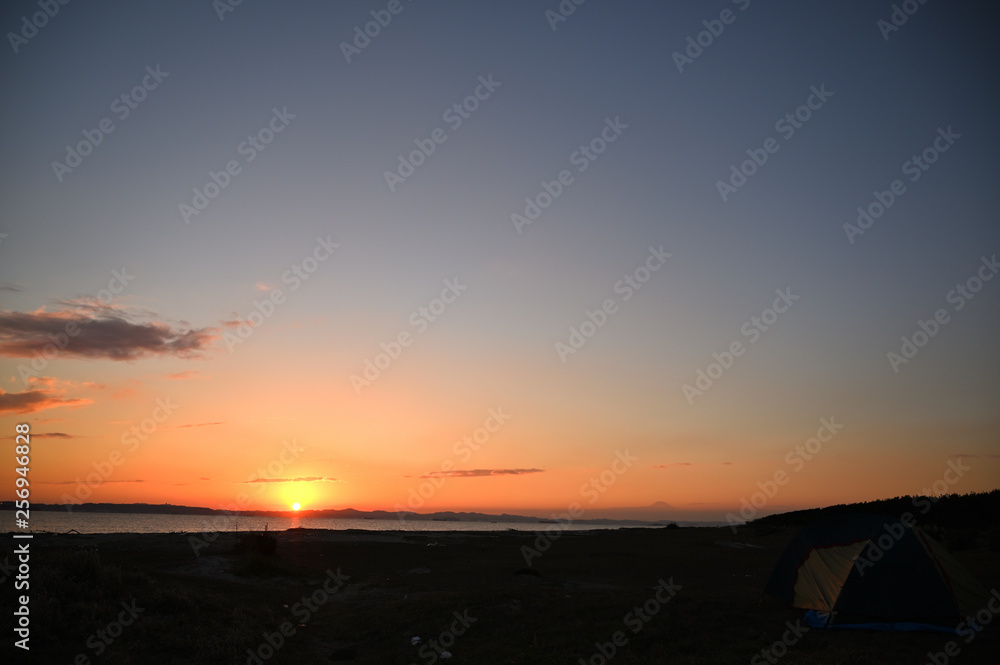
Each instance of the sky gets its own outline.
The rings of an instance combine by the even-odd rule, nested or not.
[[[549,514],[717,519],[911,494],[984,491],[1000,486],[1000,321],[998,152],[996,11],[974,3],[672,2],[292,2],[4,2],[0,152],[0,436],[14,444],[15,425],[29,425],[32,502],[142,502],[253,509],[457,510]],[[17,471],[8,463],[0,476],[12,488]]]

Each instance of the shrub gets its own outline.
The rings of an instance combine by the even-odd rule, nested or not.
[[[270,557],[275,556],[277,551],[277,540],[274,535],[264,532],[257,533],[253,532],[241,535],[235,549],[237,553]]]

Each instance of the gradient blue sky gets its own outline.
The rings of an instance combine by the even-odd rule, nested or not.
[[[480,426],[489,408],[503,406],[513,415],[484,449],[458,468],[519,471],[447,480],[424,508],[562,510],[623,449],[641,459],[602,496],[595,510],[667,501],[682,516],[724,513],[782,467],[785,452],[815,433],[820,418],[835,416],[846,427],[768,504],[767,511],[911,493],[931,486],[960,455],[972,468],[950,491],[994,489],[1000,477],[998,438],[1000,279],[991,282],[958,313],[945,296],[999,250],[995,11],[974,3],[928,2],[885,41],[876,23],[891,16],[891,3],[748,3],[586,2],[553,31],[544,13],[558,2],[411,2],[348,64],[339,47],[386,2],[270,3],[246,0],[220,20],[210,2],[70,3],[15,52],[8,41],[2,56],[3,117],[0,239],[2,420],[74,437],[38,440],[32,472],[41,500],[54,500],[118,446],[122,428],[148,417],[156,397],[172,396],[183,408],[95,491],[93,500],[218,504],[291,437],[304,453],[259,506],[282,506],[300,490],[312,507],[390,507],[451,455],[453,441]],[[72,347],[50,363],[37,384],[23,382],[17,370],[56,312],[90,321],[123,320],[137,333],[158,322],[172,330],[203,330],[195,359],[159,348],[127,362]],[[469,288],[377,381],[357,395],[349,380],[435,296],[450,277]],[[692,406],[681,391],[763,311],[786,286],[801,298]],[[60,183],[50,164],[111,113],[110,104],[157,65],[170,75]],[[221,336],[274,287],[284,288],[287,302],[231,354]],[[534,225],[517,234],[510,216],[566,167],[576,179]],[[897,374],[886,358],[939,307],[953,313],[950,323]],[[233,158],[244,168],[204,212],[185,225],[177,207]],[[898,177],[908,190],[865,234],[850,244],[842,226]],[[565,364],[553,347],[608,297],[621,309]],[[725,203],[715,185],[769,137],[779,138],[780,150]],[[449,137],[406,182],[390,193],[383,174],[439,126]],[[673,256],[630,301],[620,302],[613,285],[660,245]],[[941,126],[962,136],[916,183],[906,180],[900,165],[932,144]],[[680,74],[671,56],[727,8],[736,19]],[[609,116],[629,127],[583,174],[568,162],[573,151],[597,136]],[[341,245],[295,293],[283,286],[280,275],[312,252],[319,235]],[[244,163],[236,145],[266,125],[275,106],[296,117],[252,163]],[[441,115],[490,75],[502,84],[457,131]],[[773,127],[822,85],[834,95],[787,141]],[[135,278],[111,306],[82,308],[124,265]],[[5,34],[38,9],[34,2],[10,2],[1,11]],[[12,329],[10,313],[32,313],[30,331]],[[14,395],[33,390],[47,400],[26,405]],[[322,487],[293,477],[329,477]]]

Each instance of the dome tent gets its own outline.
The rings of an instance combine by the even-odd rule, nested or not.
[[[895,518],[881,515],[853,515],[827,519],[804,527],[785,549],[775,566],[764,591],[792,606],[810,610],[806,620],[814,627],[849,627],[889,630],[946,630],[953,632],[964,617],[973,617],[988,601],[988,592],[950,553],[923,531]]]

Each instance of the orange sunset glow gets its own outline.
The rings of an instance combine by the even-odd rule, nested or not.
[[[4,0],[0,87],[0,440],[9,443],[0,474],[7,551],[0,553],[0,610],[11,624],[3,664],[268,665],[325,663],[661,665],[995,664],[1000,650],[1000,125],[997,121],[1000,4],[917,0],[516,1],[422,0],[102,0]]]
[[[31,427],[31,501],[44,504],[145,503],[248,510],[473,511],[550,517],[578,504],[588,517],[714,521],[901,495],[984,491],[998,486],[1000,278],[993,117],[982,107],[970,68],[934,88],[916,90],[887,68],[912,46],[876,31],[867,54],[816,69],[825,59],[773,56],[828,46],[838,52],[856,37],[787,30],[799,46],[762,45],[761,35],[740,22],[697,58],[672,56],[656,26],[677,28],[672,41],[687,43],[677,19],[581,7],[566,23],[501,11],[444,37],[436,14],[408,9],[400,20],[427,28],[345,50],[327,37],[246,41],[233,22],[289,21],[306,30],[357,23],[340,4],[300,11],[245,8],[195,25],[212,35],[191,40],[168,8],[150,12],[175,27],[116,61],[94,53],[64,72],[47,66],[53,56],[18,57],[9,85],[73,91],[73,102],[38,115],[15,105],[5,112],[12,136],[3,193],[18,204],[0,226],[0,436],[13,440],[17,423]],[[66,32],[59,53],[91,53],[83,32]],[[590,45],[589,36],[610,26],[627,51]],[[530,49],[514,53],[504,40],[531,24]],[[432,43],[457,39],[456,51],[423,53],[416,34]],[[843,30],[839,15],[809,22]],[[401,65],[417,58],[426,81]],[[0,468],[0,483],[15,481],[10,465]]]
[[[165,363],[161,360],[103,365],[108,373],[100,384],[92,380],[103,363],[89,359],[52,362],[62,378],[31,381],[32,390],[48,397],[36,410],[4,421],[32,423],[35,500],[43,503],[137,502],[224,507],[246,496],[245,508],[276,510],[354,507],[360,510],[468,510],[549,514],[577,502],[599,514],[639,515],[635,509],[666,501],[669,514],[689,518],[716,517],[739,506],[784,469],[788,479],[768,509],[870,499],[877,495],[929,491],[957,459],[941,442],[960,434],[967,451],[987,445],[990,426],[894,425],[841,420],[832,409],[773,423],[747,403],[736,374],[710,407],[728,412],[727,426],[709,422],[685,404],[657,405],[651,385],[637,385],[608,404],[602,386],[582,381],[569,385],[541,375],[530,385],[521,385],[512,368],[496,371],[501,382],[471,392],[427,383],[418,358],[396,369],[371,397],[356,398],[346,386],[322,386],[323,368],[312,370],[285,354],[283,363],[292,373],[257,382],[227,365],[227,356],[188,361],[197,370],[172,379],[184,370],[147,374],[145,365]],[[969,469],[960,479],[963,489],[985,489],[992,480],[994,462],[965,459]],[[246,349],[250,367],[266,361],[268,338],[261,334],[259,352]],[[457,386],[469,385],[473,372],[460,364],[449,375]],[[808,397],[788,395],[787,402],[808,402]],[[824,431],[824,420],[843,429]],[[589,404],[582,413],[573,405]]]

